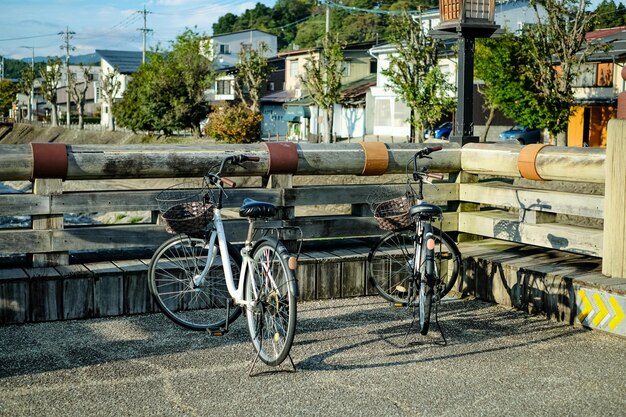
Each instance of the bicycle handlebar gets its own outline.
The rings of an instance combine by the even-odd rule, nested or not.
[[[443,149],[443,145],[436,145],[434,146],[428,147],[416,152],[413,157],[413,179],[416,180],[420,179],[424,177],[430,177],[436,179],[442,179],[443,177],[436,174],[430,174],[426,172],[425,166],[422,171],[418,171],[417,166],[417,159],[428,158],[428,155],[433,152],[439,151]]]
[[[437,146],[428,147],[419,151],[414,155],[414,159],[420,158],[420,159],[425,157],[429,155],[430,153],[444,149],[442,145],[435,145]]]
[[[240,164],[244,162],[256,162],[260,161],[260,157],[251,155],[239,154],[230,156],[224,158],[220,164],[219,170],[215,173],[209,173],[207,176],[213,179],[210,181],[213,183],[220,181],[224,184],[232,188],[236,187],[236,182],[228,178],[222,176],[222,172],[226,164]]]

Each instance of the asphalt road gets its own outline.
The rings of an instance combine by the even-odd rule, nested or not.
[[[290,372],[286,363],[278,373],[260,363],[255,367],[256,376],[248,377],[248,370],[254,357],[244,320],[240,319],[223,338],[181,329],[159,314],[118,318],[0,327],[0,416],[289,416],[293,415],[314,416],[626,416],[626,344],[623,338],[554,322],[473,300],[444,300],[438,315],[448,341],[444,346],[437,328],[426,337],[411,332],[405,337],[410,321],[404,310],[391,308],[377,297],[300,303],[299,308],[299,327],[292,353],[298,372]]]

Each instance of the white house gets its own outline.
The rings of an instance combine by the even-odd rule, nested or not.
[[[209,42],[209,50],[210,58],[215,64],[217,69],[231,67],[235,65],[239,62],[239,53],[244,48],[259,49],[262,44],[266,45],[268,49],[266,57],[270,58],[276,56],[277,52],[277,38],[275,35],[262,31],[254,29],[255,30],[246,30],[212,36]]]
[[[269,59],[275,57],[277,53],[277,36],[260,30],[245,30],[212,36],[209,42],[207,57],[211,59],[217,72],[224,71],[216,79],[213,90],[209,91],[208,98],[212,101],[230,101],[235,99],[234,82],[234,77],[232,70],[239,61],[239,55],[243,48],[250,48],[259,50],[263,44],[268,48],[264,56]]]
[[[101,59],[100,66],[100,80],[108,74],[117,71],[114,82],[120,81],[120,87],[113,100],[119,100],[124,94],[131,79],[133,74],[137,71],[142,62],[142,51],[137,51],[95,50]],[[100,90],[100,84],[97,84],[95,93],[96,101],[101,102],[101,125],[109,127],[111,120],[111,110],[106,103]]]

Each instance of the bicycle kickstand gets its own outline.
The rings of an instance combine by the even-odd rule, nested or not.
[[[287,356],[292,367],[292,370],[280,370],[282,369],[261,372],[254,374],[252,373],[259,358],[260,354],[258,352],[249,370],[248,376],[251,377],[258,376],[267,373],[288,372],[297,372],[297,369],[293,360],[290,354],[290,352]]]

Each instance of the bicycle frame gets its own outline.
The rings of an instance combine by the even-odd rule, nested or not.
[[[203,270],[197,278],[196,284],[202,283],[215,260],[215,240],[217,239],[221,255],[222,267],[224,272],[227,289],[235,304],[247,307],[253,307],[255,301],[245,300],[244,294],[246,278],[252,280],[252,288],[256,293],[256,287],[255,277],[251,268],[252,260],[249,254],[252,248],[251,242],[247,241],[241,251],[242,259],[241,267],[238,286],[235,286],[233,272],[231,267],[230,260],[220,208],[215,208],[213,216],[214,227],[211,231],[207,240],[208,244],[208,248],[207,261]],[[255,294],[254,300],[257,294]]]

